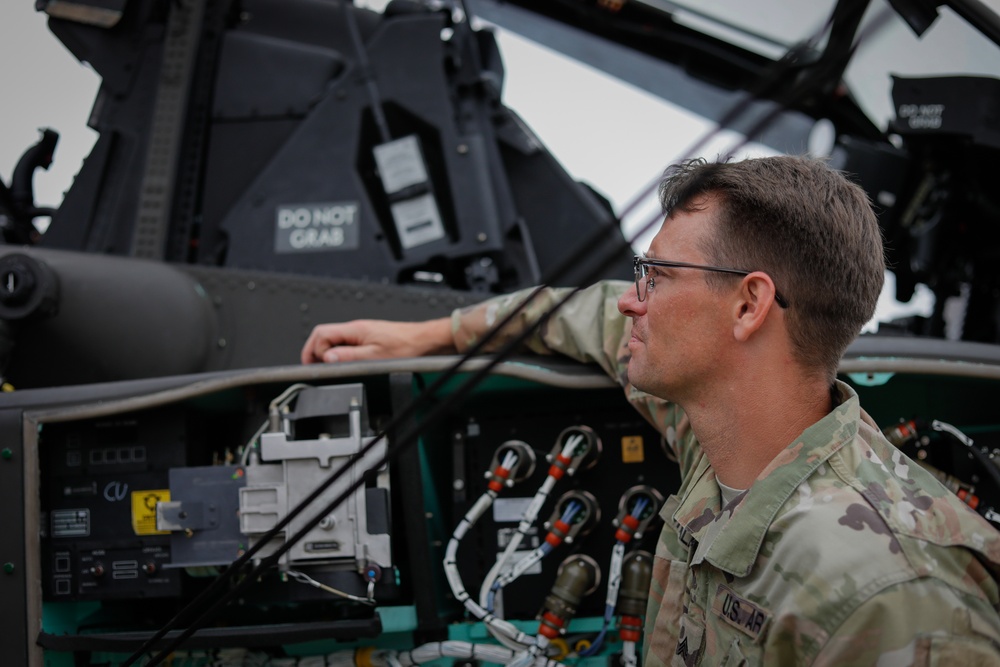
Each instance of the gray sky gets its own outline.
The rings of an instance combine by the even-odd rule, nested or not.
[[[79,169],[82,160],[98,136],[85,125],[100,80],[93,71],[80,63],[48,30],[45,15],[34,11],[34,0],[0,0],[0,89],[3,102],[2,123],[0,127],[0,177],[9,186],[11,174],[21,153],[40,138],[39,128],[50,127],[61,134],[53,165],[49,171],[38,171],[35,176],[36,202],[41,205],[57,205]]]

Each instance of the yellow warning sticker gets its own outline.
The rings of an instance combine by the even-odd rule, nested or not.
[[[156,535],[169,534],[169,531],[160,531],[156,529],[156,503],[170,501],[170,490],[143,490],[131,492],[132,518],[132,526],[136,535]]]
[[[642,463],[644,460],[644,449],[642,436],[625,436],[621,438],[622,452],[622,461],[625,463]]]

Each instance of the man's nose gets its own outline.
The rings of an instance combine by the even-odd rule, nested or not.
[[[620,312],[624,315],[629,317],[633,317],[645,314],[646,310],[646,303],[639,301],[637,296],[636,287],[632,285],[624,291],[622,295],[619,297],[617,305]]]

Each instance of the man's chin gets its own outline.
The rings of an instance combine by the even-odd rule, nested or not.
[[[668,400],[673,400],[664,395],[666,392],[666,388],[662,386],[662,383],[652,382],[646,377],[634,363],[633,359],[629,364],[626,370],[626,377],[628,384],[637,390],[641,391],[650,395]]]
[[[629,384],[637,389],[643,391],[647,391],[646,384],[643,380],[642,374],[636,366],[634,356],[626,369],[626,377]]]

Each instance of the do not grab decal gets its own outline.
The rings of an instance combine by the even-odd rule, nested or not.
[[[355,202],[324,202],[319,203],[282,205],[276,208],[275,237],[275,252],[280,253],[308,252],[357,249],[359,245],[359,205]]]

